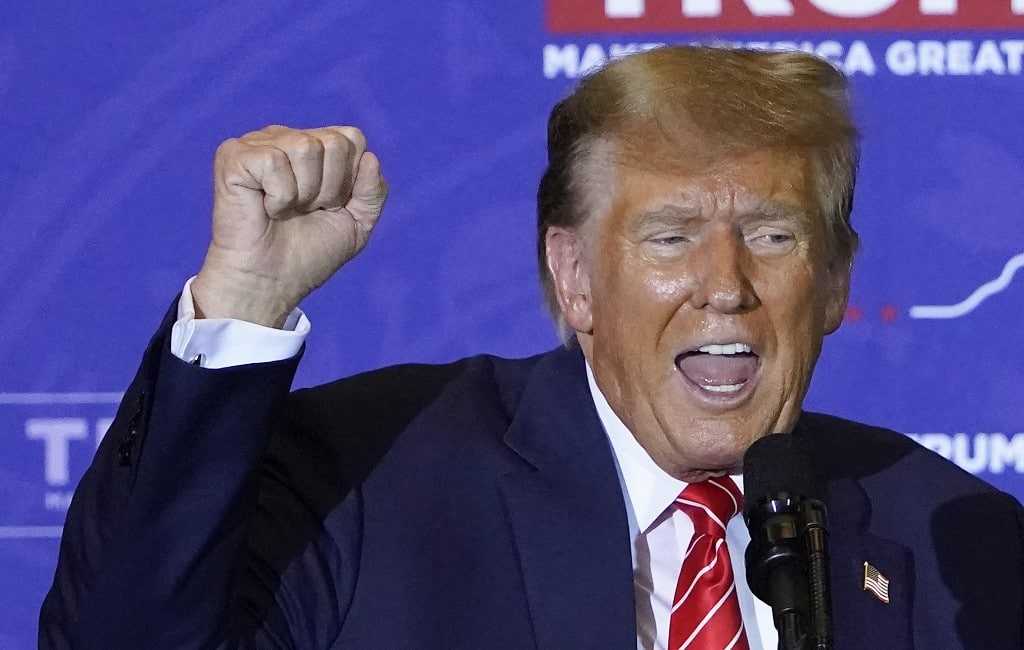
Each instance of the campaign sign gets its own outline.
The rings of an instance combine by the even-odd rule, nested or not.
[[[740,32],[823,31],[835,32],[881,30],[915,30],[1000,29],[1024,27],[1024,0],[993,0],[985,2],[960,2],[956,0],[583,0],[547,0],[547,25],[552,33],[715,32],[725,34]]]

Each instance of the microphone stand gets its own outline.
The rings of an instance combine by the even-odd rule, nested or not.
[[[752,538],[745,555],[747,580],[753,595],[772,607],[774,623],[778,632],[780,650],[832,650],[833,638],[828,569],[826,510],[824,504],[815,498],[819,487],[814,471],[815,457],[812,444],[800,437],[788,434],[769,434],[755,441],[744,455],[744,474],[748,479],[746,487],[747,500],[743,515]]]
[[[780,492],[749,513],[748,525],[752,532],[752,540],[746,551],[747,578],[753,594],[771,606],[779,636],[779,650],[833,650],[833,636],[828,567],[826,512],[824,504],[818,501]]]
[[[811,634],[814,650],[833,650],[833,623],[831,609],[829,574],[828,569],[826,511],[824,504],[818,500],[808,499],[801,504],[802,524],[802,534],[810,584]]]
[[[775,626],[779,632],[779,650],[809,650],[808,645],[810,616],[809,591],[801,534],[804,528],[801,513],[800,498],[786,493],[781,493],[761,503],[757,508],[747,512],[749,527],[752,533],[751,542],[746,551],[747,579],[753,594],[772,607]]]

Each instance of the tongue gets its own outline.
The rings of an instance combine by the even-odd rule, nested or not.
[[[735,355],[714,355],[703,353],[686,355],[678,364],[682,373],[692,381],[700,385],[709,385],[716,386],[740,384],[748,380],[755,373],[757,366],[757,356],[741,354]]]

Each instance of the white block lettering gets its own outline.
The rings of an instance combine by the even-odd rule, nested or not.
[[[828,40],[819,44],[816,50],[816,54],[820,57],[825,59],[834,66],[840,66],[842,62],[841,58],[843,54],[843,49],[841,44],[833,40]]]
[[[702,18],[716,17],[721,15],[722,11],[722,5],[721,0],[682,0],[681,5],[682,14],[687,17]]]
[[[881,13],[893,7],[897,0],[810,0],[811,3],[823,12],[839,17],[856,18],[873,16]]]
[[[1008,439],[1004,434],[996,433],[990,435],[989,464],[989,471],[993,473],[1001,473],[1008,467],[1012,467],[1015,471],[1024,473],[1024,433],[1019,433]]]
[[[892,8],[898,0],[810,0],[810,3],[821,11],[834,16],[849,18],[859,18],[876,16]],[[743,0],[748,10],[752,16],[794,16],[794,8],[791,0]],[[604,10],[606,18],[641,18],[646,13],[646,0],[604,0]],[[722,0],[679,0],[682,16],[694,18],[716,18],[722,15]],[[957,15],[959,11],[959,0],[919,0],[919,10],[922,15]],[[1015,15],[1024,15],[1024,0],[1010,0],[1010,10]]]
[[[972,70],[973,48],[973,42],[964,40],[955,40],[947,43],[946,52],[946,68],[948,73],[954,75],[966,75],[971,74]]]
[[[930,40],[923,40],[918,43],[918,73],[922,75],[934,74],[939,75],[945,74],[945,48],[942,42]]]
[[[547,79],[554,79],[561,74],[568,78],[574,78],[578,75],[580,54],[578,46],[574,44],[568,44],[561,47],[554,44],[546,44],[543,50],[543,60],[544,74]]]
[[[585,74],[594,70],[599,67],[604,65],[608,61],[607,56],[602,46],[596,43],[591,43],[585,49],[579,60],[577,74]]]
[[[921,0],[920,5],[920,10],[923,15],[956,15],[958,8],[958,0]]]
[[[843,68],[844,72],[848,75],[859,73],[871,76],[876,73],[876,65],[867,44],[863,41],[858,40],[851,43]]]
[[[753,16],[793,16],[794,8],[790,0],[744,0],[748,10]],[[702,18],[719,17],[722,13],[722,0],[681,0],[682,14],[687,17]]]
[[[69,483],[69,441],[86,439],[88,435],[88,428],[86,420],[82,418],[33,418],[25,422],[25,437],[34,440],[42,440],[44,444],[44,474],[47,484],[54,486],[63,486]]]
[[[645,0],[605,0],[605,15],[609,18],[634,18],[642,16],[645,11]]]
[[[1007,57],[1006,66],[1008,71],[1012,74],[1020,74],[1022,71],[1022,58],[1024,58],[1024,40],[1007,40],[1001,42],[1000,47]]]
[[[897,75],[904,76],[912,75],[916,69],[916,60],[914,46],[913,42],[906,40],[894,41],[887,49],[886,54],[886,63],[891,72]]]
[[[986,436],[980,435],[973,438],[973,452],[972,448],[972,437],[964,433],[955,433],[953,437],[953,451],[952,460],[963,469],[975,475],[988,467],[988,458],[989,442]]]
[[[1006,73],[1006,67],[995,41],[987,40],[981,43],[974,61],[973,68],[973,74],[978,75],[989,73],[1001,75]]]

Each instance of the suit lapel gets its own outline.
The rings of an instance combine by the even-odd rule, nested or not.
[[[526,461],[522,467],[502,477],[501,487],[520,563],[538,650],[602,647],[633,647],[636,641],[632,562],[626,513],[613,455],[589,394],[582,355],[578,350],[560,349],[545,356],[534,368],[505,437],[506,444]],[[830,575],[837,647],[913,648],[912,615],[914,575],[910,549],[870,532],[871,510],[869,498],[855,477],[844,476],[826,450],[819,448],[819,465],[823,470],[824,495],[830,522]],[[890,603],[884,603],[864,587],[864,562],[870,563],[888,579]],[[794,433],[807,436],[818,446],[822,443],[818,433],[800,424]]]
[[[630,543],[625,507],[612,452],[597,415],[587,385],[582,354],[577,350],[560,349],[544,357],[534,368],[506,437],[506,443],[528,463],[502,478],[502,488],[519,558],[538,648],[542,650],[603,647],[613,648],[634,647],[636,642]]]
[[[824,499],[829,515],[829,565],[836,648],[882,647],[896,650],[913,648],[912,621],[913,588],[914,582],[912,556],[909,549],[895,541],[870,533],[871,503],[865,491],[855,478],[841,475],[837,468],[843,465],[828,459],[826,450],[818,449],[819,467],[823,472]],[[864,587],[864,562],[877,569],[888,581],[889,603],[885,603]],[[805,435],[818,445],[816,433],[798,425],[796,435]]]

